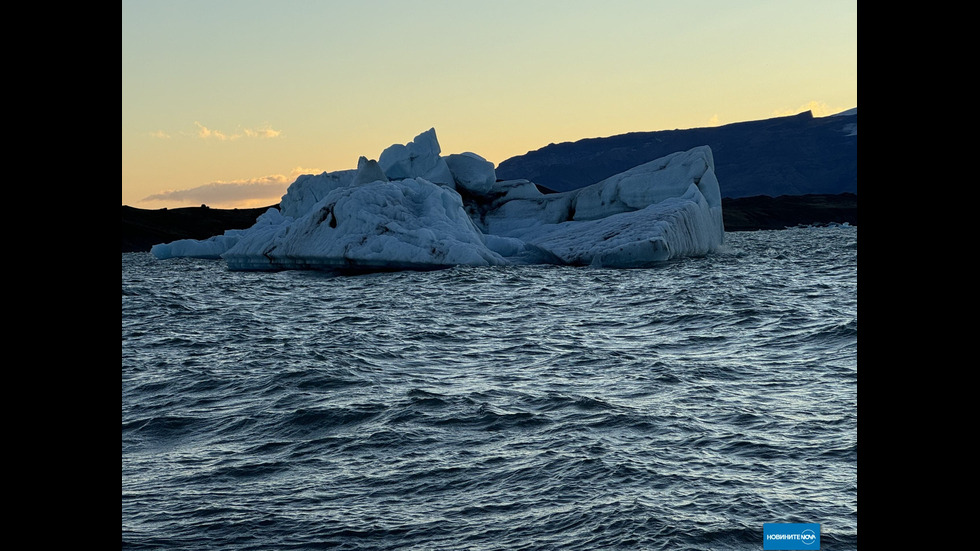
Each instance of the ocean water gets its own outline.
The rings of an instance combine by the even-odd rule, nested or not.
[[[851,226],[729,233],[725,250],[707,257],[672,261],[653,269],[623,270],[541,266],[341,275],[298,271],[267,273],[229,272],[222,261],[185,259],[158,261],[147,253],[122,254],[122,549],[253,550],[331,549],[350,550],[669,550],[762,549],[763,523],[820,523],[821,549],[857,549],[857,229]]]

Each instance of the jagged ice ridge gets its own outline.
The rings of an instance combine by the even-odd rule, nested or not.
[[[356,169],[301,176],[289,187],[278,208],[264,212],[250,229],[229,231],[205,240],[186,239],[153,246],[150,252],[158,259],[181,257],[223,258],[230,270],[333,269],[383,270],[396,269],[435,269],[459,265],[558,264],[624,268],[647,267],[673,258],[707,255],[724,243],[721,197],[710,147],[703,146],[665,156],[585,187],[562,193],[544,193],[528,179],[497,181],[493,164],[472,152],[443,156],[433,128],[408,143],[387,147],[375,161],[360,157]]]

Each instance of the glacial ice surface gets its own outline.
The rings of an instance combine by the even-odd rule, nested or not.
[[[205,240],[181,240],[153,246],[151,253],[159,259],[178,257],[223,258],[230,270],[333,269],[377,270],[434,269],[457,265],[560,264],[624,268],[648,267],[673,258],[708,255],[724,243],[721,197],[710,147],[703,146],[665,156],[585,187],[562,193],[543,193],[529,180],[496,180],[493,164],[471,151],[443,157],[433,128],[408,143],[388,146],[375,161],[360,156],[356,169],[301,176],[288,188],[277,209],[269,208],[250,229],[229,231]]]

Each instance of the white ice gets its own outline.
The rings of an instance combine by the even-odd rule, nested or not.
[[[529,180],[496,181],[492,163],[472,152],[443,156],[433,128],[404,145],[396,144],[384,150],[376,161],[361,157],[355,170],[301,176],[289,187],[280,204],[280,210],[270,209],[248,230],[232,230],[206,240],[182,240],[154,246],[151,251],[157,258],[188,257],[223,258],[231,270],[328,269],[430,269],[456,265],[561,264],[627,268],[651,266],[673,258],[706,255],[720,247],[724,240],[721,200],[711,150],[706,145],[651,161],[587,187],[563,193],[544,194]]]

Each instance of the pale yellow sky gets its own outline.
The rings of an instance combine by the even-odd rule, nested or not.
[[[407,143],[426,129],[435,128],[444,155],[472,150],[496,164],[548,144],[631,132],[712,126],[797,113],[809,109],[818,117],[857,107],[857,0],[601,0],[247,0],[169,1],[122,0],[122,204],[145,208],[208,205],[217,209],[274,205],[299,174],[355,168],[359,155],[375,159],[391,143]]]

